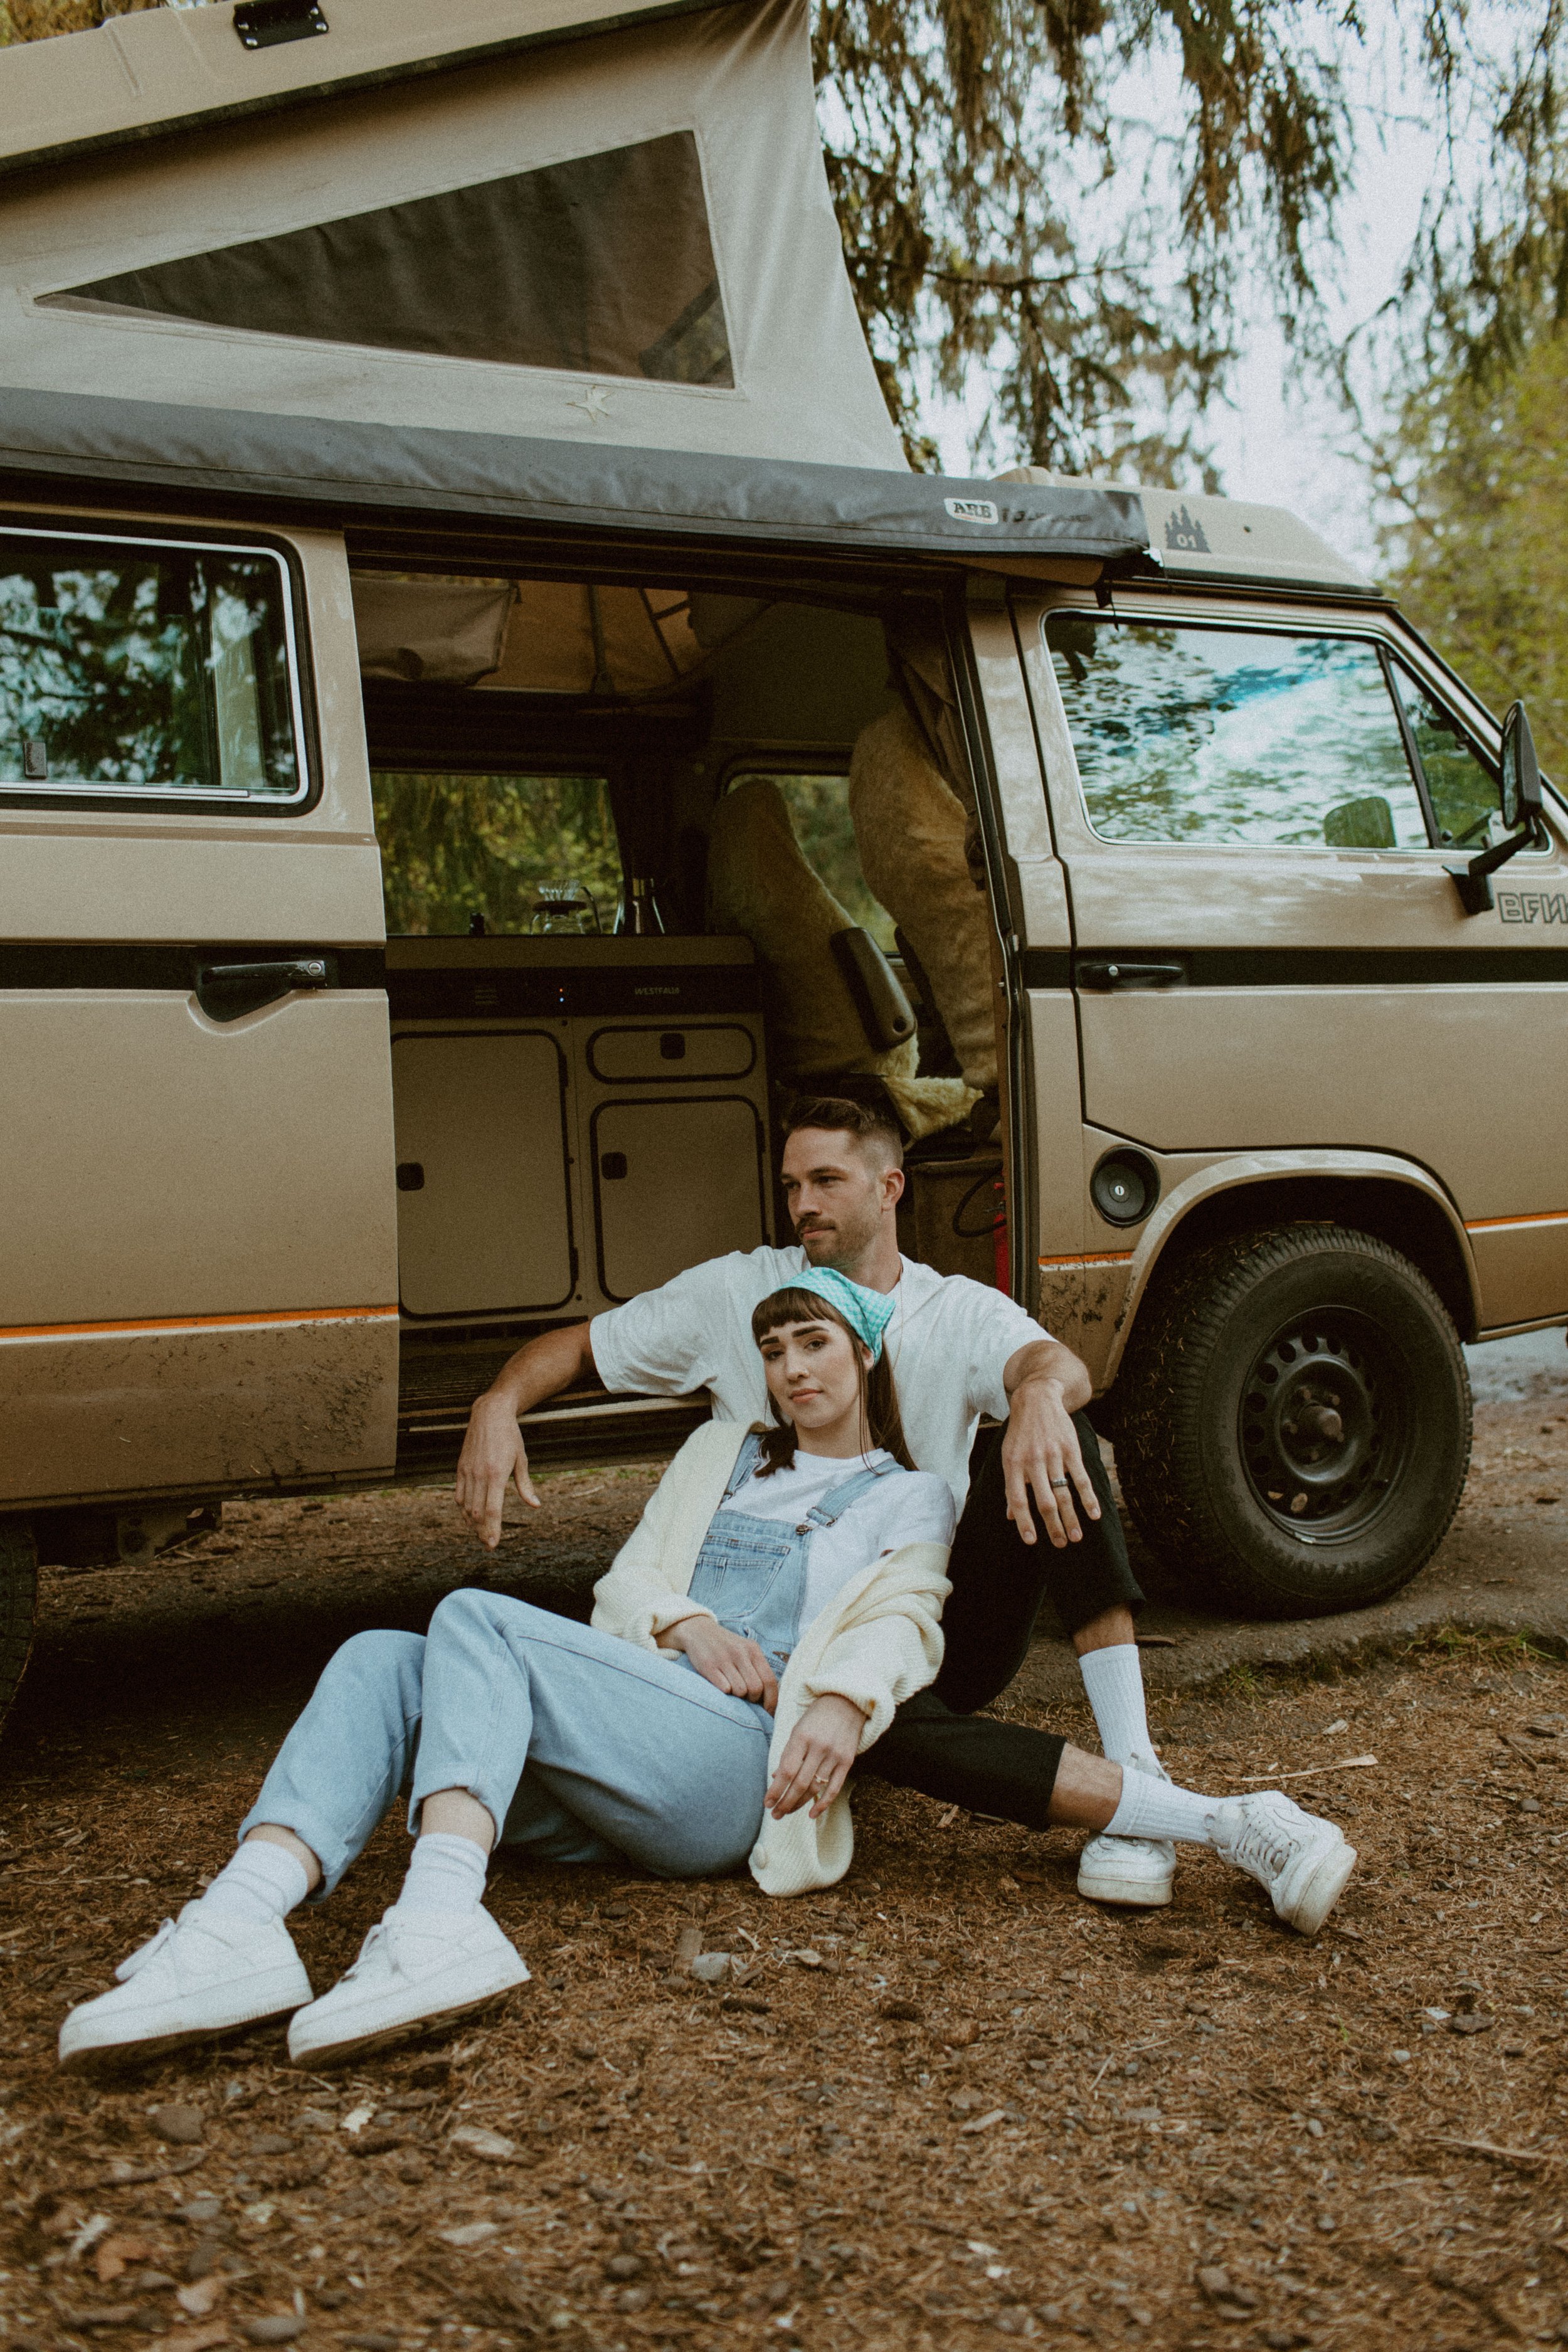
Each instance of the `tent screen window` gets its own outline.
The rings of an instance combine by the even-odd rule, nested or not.
[[[169,259],[45,298],[56,306],[139,310],[230,329],[522,366],[722,386],[735,383],[695,139],[689,131],[267,236]]]
[[[306,783],[298,750],[289,646],[289,582],[280,559],[266,551],[0,532],[0,791],[121,796],[174,795],[284,803],[300,799]]]

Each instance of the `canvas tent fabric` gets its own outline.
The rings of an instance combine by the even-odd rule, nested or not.
[[[816,122],[806,0],[726,0],[726,5],[631,22],[381,88],[320,97],[215,130],[196,124],[54,170],[0,178],[0,373],[10,386],[53,394],[107,383],[143,402],[612,445],[906,469],[849,289]],[[0,118],[23,99],[28,72],[0,49]],[[539,0],[490,0],[491,31],[539,16]],[[176,28],[138,59],[153,79],[180,47]],[[68,50],[103,37],[92,32],[42,45]],[[446,37],[430,10],[432,47]]]
[[[563,524],[755,544],[777,543],[967,562],[1022,557],[1135,564],[1148,546],[1139,494],[1091,486],[1009,488],[878,469],[535,440],[520,434],[473,434],[136,402],[79,393],[42,394],[0,388],[0,480],[36,497],[39,485],[105,484],[120,497],[142,485],[160,496],[186,493],[221,502],[224,509],[350,523],[369,516]]]
[[[693,595],[680,590],[549,580],[475,580],[358,570],[351,578],[361,673],[368,678],[477,687],[482,690],[613,698],[618,701],[660,698],[696,676],[767,607],[753,600]]]

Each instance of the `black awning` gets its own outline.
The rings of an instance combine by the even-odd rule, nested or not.
[[[404,514],[428,521],[472,519],[950,558],[1066,557],[1114,562],[1147,549],[1148,538],[1139,493],[1089,486],[995,483],[862,468],[568,442],[0,388],[0,484],[36,499],[41,480],[142,488],[220,499],[231,513],[248,502],[344,522]]]

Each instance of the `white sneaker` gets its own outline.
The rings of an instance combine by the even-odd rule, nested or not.
[[[366,1937],[358,1958],[331,1990],[294,2016],[289,2032],[289,2056],[296,2064],[322,2065],[384,2046],[420,2028],[462,2017],[530,1979],[530,1971],[496,1922],[481,1906],[468,1914],[407,1912],[393,1906]]]
[[[1102,1832],[1091,1839],[1081,1851],[1077,1884],[1079,1894],[1088,1899],[1129,1906],[1159,1907],[1172,1903],[1176,1855],[1172,1841],[1111,1835]],[[1170,1779],[1152,1749],[1130,1758],[1126,1768],[1163,1780]]]
[[[1353,1872],[1358,1855],[1336,1824],[1306,1812],[1280,1791],[1257,1791],[1224,1801],[1215,1815],[1215,1844],[1221,1856],[1254,1877],[1268,1892],[1279,1918],[1308,1936],[1318,1932]]]
[[[122,2058],[147,2058],[225,2032],[289,2013],[312,2000],[310,1983],[282,1918],[263,1925],[209,1913],[195,1900],[117,1967],[115,1988],[70,2010],[59,2029],[59,2064],[68,2071],[83,2071]]]

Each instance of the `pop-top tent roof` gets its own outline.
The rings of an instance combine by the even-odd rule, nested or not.
[[[421,428],[901,470],[905,466],[852,300],[816,131],[805,0],[611,10],[596,0],[245,0],[113,18],[98,30],[0,50],[0,363],[7,385],[39,394],[110,387],[132,401]]]

